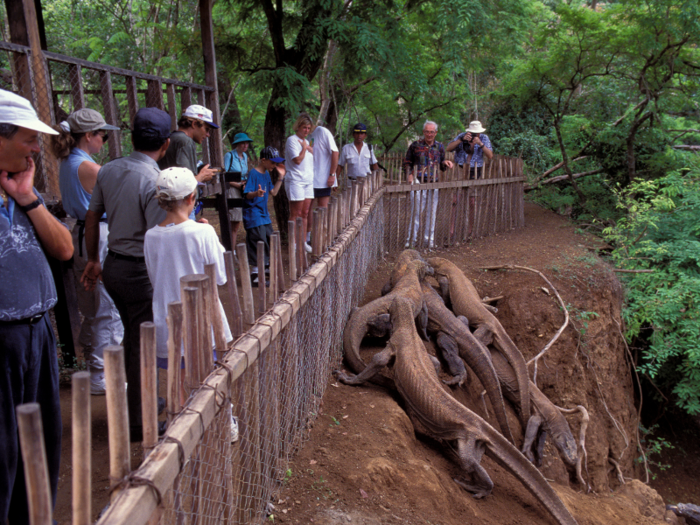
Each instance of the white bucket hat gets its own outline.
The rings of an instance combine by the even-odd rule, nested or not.
[[[29,101],[25,98],[6,90],[0,89],[0,123],[9,124],[36,131],[49,134],[57,135],[59,133],[40,120],[36,112]]]
[[[169,200],[178,200],[183,199],[193,193],[197,187],[197,181],[192,171],[187,168],[179,167],[171,167],[161,171],[156,182],[156,194],[159,196],[164,196]]]
[[[220,127],[213,122],[213,112],[200,105],[192,105],[187,108],[183,114],[183,116],[197,119],[202,121],[206,123],[215,128],[219,128]]]
[[[468,128],[467,128],[466,132],[475,133],[482,133],[486,131],[486,130],[482,125],[480,121],[471,121]]]

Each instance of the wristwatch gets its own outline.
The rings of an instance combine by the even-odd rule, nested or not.
[[[38,198],[26,206],[19,205],[20,210],[26,213],[40,206],[42,203],[41,199]]]

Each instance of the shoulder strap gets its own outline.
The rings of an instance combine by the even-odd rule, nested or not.
[[[225,167],[226,165],[226,159],[228,156],[229,160],[230,158],[228,166],[226,169],[227,173],[231,171],[233,156],[232,152],[227,152],[225,156]]]

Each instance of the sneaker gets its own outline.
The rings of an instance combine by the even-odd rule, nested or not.
[[[238,439],[239,435],[239,430],[237,417],[236,417],[232,415],[231,418],[231,443],[235,443]]]
[[[312,247],[307,243],[309,242],[305,242],[304,245],[304,247],[307,253],[312,253]]]
[[[91,395],[99,396],[100,395],[105,395],[106,391],[106,386],[104,374],[103,370],[91,372],[90,391]]]

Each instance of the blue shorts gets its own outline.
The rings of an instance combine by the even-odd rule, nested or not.
[[[331,187],[328,187],[324,188],[314,188],[314,198],[316,198],[327,197],[331,195],[332,189]]]

